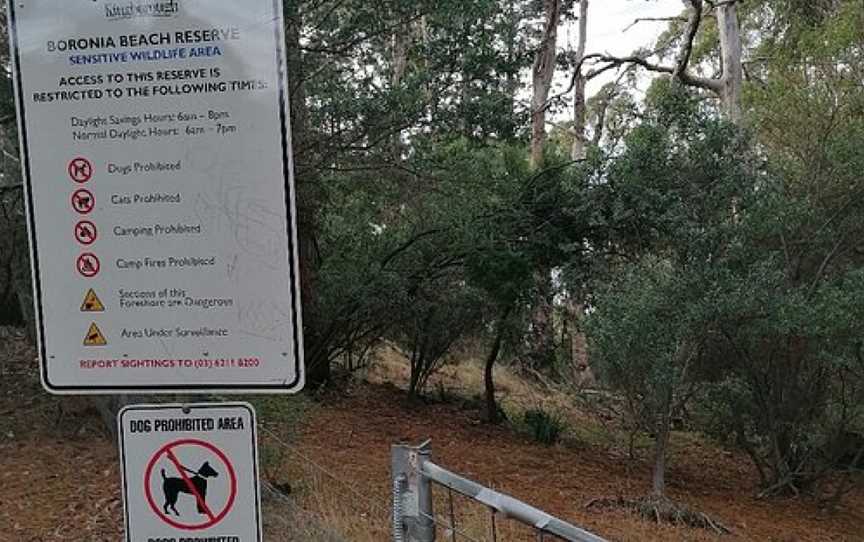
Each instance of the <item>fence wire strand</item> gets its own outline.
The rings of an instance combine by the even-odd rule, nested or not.
[[[291,499],[285,495],[266,480],[261,480],[261,485],[269,494],[274,496],[279,500],[285,503],[293,512],[311,519],[316,525],[316,529],[340,542],[345,540],[342,535],[321,525],[321,520],[312,513],[299,506]],[[282,515],[276,514],[282,524],[288,528],[295,528],[298,526],[292,524]]]
[[[298,450],[297,447],[288,443],[277,433],[270,428],[264,423],[259,423],[259,428],[261,432],[266,434],[282,448],[292,455],[297,457],[319,472],[346,489],[354,496],[358,498],[375,511],[385,513],[388,517],[391,512],[390,508],[382,506],[370,497],[357,490],[352,484],[339,475],[332,472],[327,468],[321,465]],[[231,400],[223,396],[214,396],[215,399],[227,402],[231,402]]]
[[[363,494],[350,483],[297,450],[297,448],[286,443],[277,433],[262,424],[261,429],[265,433],[290,454],[299,458],[319,472],[349,491],[351,494],[359,499],[371,509],[389,516],[391,510],[387,507],[382,506],[367,495]]]
[[[427,514],[421,510],[422,511],[418,511],[419,515],[434,522],[438,526],[444,529],[449,529],[449,526],[444,522],[434,516]],[[460,537],[461,537],[470,542],[483,542],[460,530],[454,528],[454,532],[458,533]]]
[[[456,526],[454,506],[453,492],[452,488],[448,488],[448,494],[449,508],[451,528],[451,542],[456,542]]]
[[[368,510],[381,514],[385,519],[391,515],[391,509],[387,506],[383,506],[374,499],[358,490],[353,482],[323,466],[298,450],[296,446],[289,444],[285,439],[272,429],[264,421],[259,421],[259,431],[291,456],[297,458],[310,467],[351,494],[357,500],[352,502],[356,510],[358,501]],[[293,510],[314,520],[317,526],[321,525],[321,519],[311,512],[302,508],[292,499],[276,488],[267,480],[261,478],[261,485],[287,505]],[[328,536],[333,537],[340,542],[346,540],[340,533],[323,527],[319,527],[320,532]],[[223,396],[213,396],[218,400],[228,402],[233,401]],[[284,524],[287,520],[280,516],[280,520]]]

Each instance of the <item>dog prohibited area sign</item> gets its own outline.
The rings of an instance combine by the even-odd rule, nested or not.
[[[45,389],[55,394],[260,393],[294,393],[304,386],[301,308],[288,86],[282,0],[179,0],[125,4],[112,0],[29,0],[9,2],[9,34],[19,128],[42,379]],[[81,300],[91,289],[98,292],[100,311],[81,311]]]
[[[260,499],[254,410],[247,403],[232,404],[162,405],[142,405],[125,408],[118,417],[127,542],[177,541],[190,542],[261,542]]]

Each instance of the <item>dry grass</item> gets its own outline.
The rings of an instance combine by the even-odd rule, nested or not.
[[[578,446],[588,446],[617,451],[627,448],[627,435],[609,419],[608,414],[591,397],[600,397],[600,393],[571,386],[556,387],[549,383],[527,380],[505,365],[500,364],[495,367],[494,378],[498,403],[516,428],[521,430],[521,420],[526,411],[536,409],[556,415],[566,422],[565,439]],[[476,401],[480,406],[484,392],[483,361],[469,352],[465,352],[460,362],[447,364],[431,377],[427,389],[427,395],[434,399]],[[372,384],[391,384],[406,390],[409,379],[409,366],[403,353],[390,343],[377,350],[373,363],[359,376]],[[643,439],[636,441],[637,448],[646,448],[650,443]]]

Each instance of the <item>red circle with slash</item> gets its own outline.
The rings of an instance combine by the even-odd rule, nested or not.
[[[79,273],[86,278],[92,278],[99,274],[100,268],[100,262],[97,256],[91,253],[84,253],[78,257],[76,266]]]
[[[80,184],[86,183],[92,179],[93,175],[93,166],[91,162],[85,158],[79,157],[70,161],[67,170],[71,179]]]
[[[95,197],[89,190],[81,189],[72,194],[71,201],[73,209],[80,214],[85,215],[93,211],[95,204]]]
[[[75,227],[75,237],[78,242],[86,246],[92,245],[98,239],[98,232],[94,223],[90,221],[85,220],[77,223]]]
[[[197,531],[212,527],[222,521],[232,508],[237,494],[237,479],[235,471],[226,455],[215,446],[207,442],[195,439],[184,439],[168,443],[157,451],[149,461],[144,474],[144,487],[146,500],[154,513],[163,521],[173,527],[184,530]],[[206,502],[206,494],[202,495],[195,483],[187,473],[188,469],[181,464],[175,453],[176,449],[184,447],[196,449],[213,460],[222,471],[228,474],[229,487],[226,502],[217,510],[211,509]],[[153,489],[153,472],[157,464],[163,457],[167,458],[171,467],[171,475],[176,472],[178,476],[166,477],[163,469],[162,485],[165,489],[166,480],[170,480],[169,484],[183,487],[182,491],[194,496],[198,510],[202,510],[207,519],[201,522],[184,522],[169,516],[164,509],[155,501]],[[156,478],[157,485],[161,478]]]

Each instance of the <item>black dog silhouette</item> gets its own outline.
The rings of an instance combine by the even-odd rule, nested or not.
[[[166,515],[170,515],[169,508],[173,511],[175,515],[180,516],[175,506],[180,493],[186,493],[194,496],[194,494],[182,478],[167,477],[165,469],[161,469],[161,473],[163,480],[163,489],[165,500],[163,510]],[[202,504],[206,503],[207,483],[207,478],[213,478],[218,477],[218,473],[209,465],[209,462],[205,462],[197,472],[185,467],[183,469],[194,475],[189,479],[200,496],[203,502],[199,502],[196,497],[197,507],[198,514],[207,514]]]

